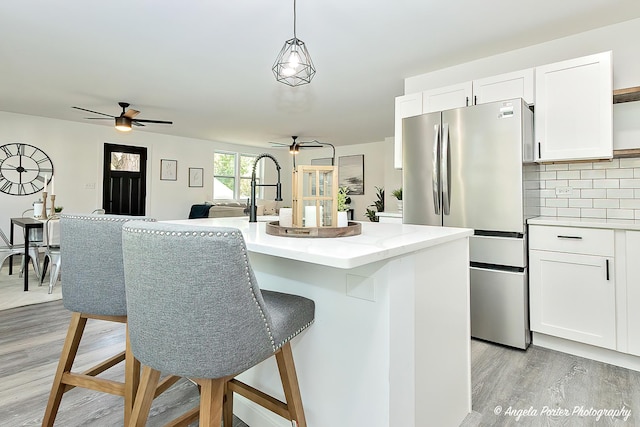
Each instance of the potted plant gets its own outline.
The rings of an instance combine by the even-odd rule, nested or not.
[[[385,192],[384,188],[375,187],[376,191],[377,200],[373,204],[369,206],[375,206],[376,210],[369,209],[368,206],[365,215],[367,216],[371,222],[379,222],[379,218],[376,214],[376,212],[384,212],[385,206],[384,200]]]
[[[402,213],[403,209],[403,201],[402,203],[403,197],[403,193],[402,186],[401,188],[394,190],[393,190],[392,194],[397,200],[397,205],[399,214],[400,213]]]
[[[337,201],[337,212],[338,210],[337,225],[339,227],[344,227],[348,226],[348,217],[347,212],[349,208],[348,202],[350,201],[348,194],[349,189],[345,186],[341,186],[338,190]]]

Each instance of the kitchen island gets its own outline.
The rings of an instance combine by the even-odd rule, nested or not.
[[[301,295],[314,300],[316,305],[315,323],[292,342],[293,351],[308,425],[312,427],[387,427],[458,426],[471,410],[468,239],[473,230],[398,224],[362,223],[362,235],[331,239],[282,237],[265,234],[265,222],[249,223],[246,218],[205,218],[167,222],[208,226],[226,226],[240,229],[244,236],[254,271],[261,288]],[[241,375],[244,381],[284,400],[275,360],[271,358]],[[290,426],[287,421],[238,396],[234,400],[234,412],[251,427]]]

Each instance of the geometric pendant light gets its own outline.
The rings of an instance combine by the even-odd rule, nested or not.
[[[292,86],[298,86],[310,83],[316,72],[314,65],[304,42],[296,37],[296,0],[294,0],[294,37],[286,41],[277,57],[272,69],[277,81]]]

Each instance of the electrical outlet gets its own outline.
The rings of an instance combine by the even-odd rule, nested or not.
[[[556,195],[571,195],[573,190],[572,187],[556,187],[555,192]]]

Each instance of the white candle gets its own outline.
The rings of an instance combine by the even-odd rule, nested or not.
[[[44,185],[43,192],[48,192],[48,176],[46,173],[44,176]]]
[[[279,213],[279,225],[282,227],[292,227],[292,208],[280,208]]]
[[[51,195],[55,195],[55,176],[52,176],[51,185],[52,185],[51,190]]]
[[[317,227],[316,218],[316,206],[305,206],[304,213],[304,227]]]

